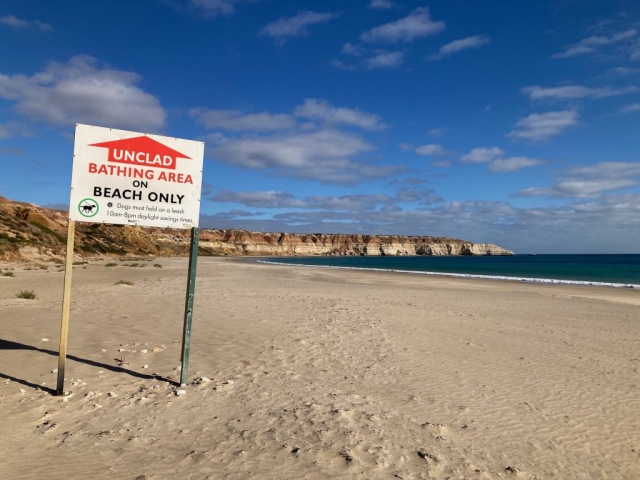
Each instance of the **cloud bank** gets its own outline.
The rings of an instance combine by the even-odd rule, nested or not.
[[[0,97],[14,103],[14,108],[18,113],[31,120],[58,127],[64,127],[80,123],[96,124],[119,128],[152,131],[158,131],[164,127],[167,115],[157,98],[138,87],[141,77],[135,73],[115,69],[89,56],[74,56],[67,64],[51,63],[42,71],[31,76],[21,75],[0,75]]]

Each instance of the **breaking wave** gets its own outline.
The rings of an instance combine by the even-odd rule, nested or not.
[[[335,266],[290,263],[262,260],[258,260],[257,263],[301,267],[306,267],[336,269],[357,270],[387,272],[423,275],[428,275],[452,277],[497,280],[514,281],[530,283],[551,284],[576,285],[640,289],[640,285],[636,284],[614,283],[592,281],[576,280],[569,280],[542,278],[510,276],[471,274],[440,272],[393,269]]]

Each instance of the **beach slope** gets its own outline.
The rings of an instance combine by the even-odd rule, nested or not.
[[[201,258],[197,283],[189,385],[180,389],[170,382],[179,378],[180,345],[187,259],[156,259],[162,267],[105,266],[105,261],[75,266],[65,398],[51,396],[47,389],[55,386],[63,273],[54,268],[27,271],[14,264],[13,277],[0,277],[0,479],[116,478],[309,479],[350,478],[387,479],[503,478],[532,479],[605,478],[640,479],[640,293],[634,290],[494,281],[266,265],[230,259]],[[18,299],[14,294],[24,289],[36,291],[36,300]],[[121,279],[133,285],[114,285]]]

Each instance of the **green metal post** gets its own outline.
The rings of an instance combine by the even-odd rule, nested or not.
[[[193,312],[197,265],[199,236],[200,230],[195,226],[191,231],[191,240],[188,278],[185,305],[184,323],[181,358],[182,365],[181,370],[180,385],[187,384],[189,360]]]

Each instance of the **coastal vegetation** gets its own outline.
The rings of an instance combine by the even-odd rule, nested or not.
[[[32,300],[37,298],[36,292],[32,290],[22,290],[16,294],[16,297],[22,299],[28,299]]]

